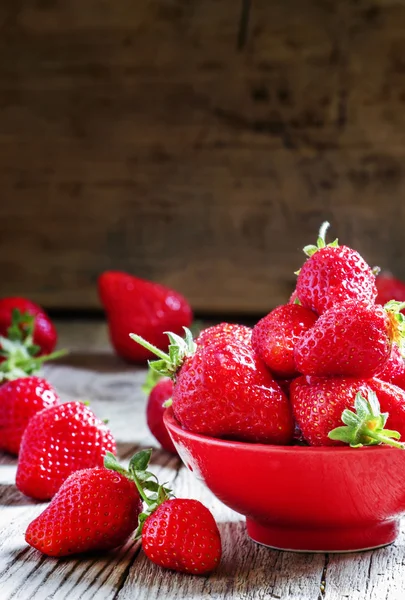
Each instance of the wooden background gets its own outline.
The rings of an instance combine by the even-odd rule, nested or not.
[[[403,254],[405,214],[405,0],[254,0],[136,0],[1,0],[0,17],[0,294],[26,294],[51,309],[93,309],[99,307],[95,286],[98,274],[105,269],[121,269],[174,286],[186,295],[198,312],[261,313],[286,299],[294,284],[294,272],[303,260],[299,248],[312,241],[322,220],[328,218],[342,242],[355,245],[369,261],[405,277]]]

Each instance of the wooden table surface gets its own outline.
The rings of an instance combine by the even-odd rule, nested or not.
[[[156,448],[153,457],[153,467],[163,480],[171,482],[177,496],[198,498],[212,511],[219,525],[223,544],[223,557],[220,567],[211,576],[197,577],[166,571],[150,563],[145,557],[138,542],[130,541],[122,548],[101,556],[91,555],[58,560],[43,556],[24,542],[24,533],[27,525],[47,506],[24,497],[15,487],[16,460],[0,453],[0,600],[90,600],[183,599],[231,599],[334,600],[338,599],[361,600],[403,600],[405,596],[405,539],[403,533],[395,544],[379,550],[353,554],[302,554],[274,551],[254,543],[247,536],[243,517],[225,507],[186,470],[178,459]],[[112,352],[108,344],[105,323],[92,321],[57,322],[62,346],[72,349],[69,357],[44,369],[45,374],[58,390],[63,400],[86,399],[99,417],[107,418],[118,443],[119,454],[124,464],[137,448],[156,446],[147,429],[145,419],[145,398],[141,390],[146,370],[125,365]],[[376,475],[370,472],[370,485]]]

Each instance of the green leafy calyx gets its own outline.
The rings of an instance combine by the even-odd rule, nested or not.
[[[0,364],[0,383],[5,381],[27,376],[37,373],[44,362],[63,356],[67,353],[63,350],[47,355],[41,356],[37,356],[40,351],[40,347],[34,344],[33,339],[35,320],[35,316],[28,313],[22,313],[17,309],[12,310],[11,324],[7,331],[7,337],[0,336],[0,356],[5,358]]]
[[[131,459],[127,470],[120,465],[115,456],[111,452],[107,452],[104,458],[104,464],[105,468],[113,470],[123,475],[135,483],[141,498],[144,504],[144,510],[139,514],[138,526],[135,535],[135,539],[140,539],[143,525],[148,517],[164,502],[174,497],[171,491],[165,484],[161,485],[156,477],[148,468],[153,449],[146,449],[137,452]]]
[[[405,357],[405,315],[399,312],[405,308],[405,302],[400,302],[392,300],[385,304],[384,309],[386,310],[389,317],[391,326],[389,334],[391,341],[397,344],[403,357]]]
[[[376,395],[373,391],[369,391],[367,399],[359,391],[355,396],[354,411],[345,408],[342,414],[342,421],[345,425],[336,428],[329,432],[328,437],[333,440],[337,440],[349,444],[353,448],[383,444],[403,449],[405,448],[403,443],[396,441],[400,439],[400,434],[396,431],[384,429],[389,415],[388,413],[381,413],[379,402]]]
[[[149,367],[154,371],[163,376],[171,377],[173,379],[187,357],[192,356],[195,352],[197,347],[193,339],[192,333],[188,328],[184,327],[186,337],[182,338],[173,332],[164,332],[168,335],[170,343],[168,349],[168,353],[164,352],[138,335],[133,333],[129,334],[132,339],[157,356],[159,360],[149,361]]]
[[[338,247],[338,239],[335,239],[331,244],[326,244],[325,238],[327,230],[330,226],[329,222],[325,222],[321,226],[319,232],[317,241],[317,245],[311,245],[305,246],[303,250],[306,255],[310,257],[314,254],[319,250],[326,247]]]
[[[157,383],[162,379],[163,375],[159,373],[155,370],[153,368],[149,367],[145,381],[143,385],[142,386],[142,391],[148,396]]]

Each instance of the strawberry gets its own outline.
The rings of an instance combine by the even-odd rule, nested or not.
[[[135,530],[142,508],[142,504],[135,484],[123,475],[103,467],[76,471],[67,478],[47,508],[28,526],[25,536],[26,542],[47,556],[60,557],[91,551],[109,550],[124,544],[131,533]]]
[[[171,490],[164,486],[160,485],[155,476],[146,470],[150,459],[151,450],[144,450],[136,454],[131,460],[129,466],[129,476],[133,479],[146,506],[145,510],[139,517],[139,522],[136,537],[141,537],[143,550],[148,558],[159,566],[177,571],[193,574],[203,574],[211,571],[218,566],[221,556],[221,540],[219,530],[211,513],[201,502],[190,499],[178,499],[173,497]],[[115,468],[122,473],[122,469],[113,455],[107,454],[106,463],[111,470]]]
[[[7,337],[0,335],[0,383],[6,380],[10,380],[36,373],[44,362],[60,357],[66,354],[65,350],[58,351],[48,355],[43,354],[39,357],[40,347],[35,344],[33,339],[34,331],[35,317],[27,313],[22,313],[17,309],[13,309],[11,317],[11,323],[6,332]]]
[[[392,341],[396,340],[401,343],[404,334],[405,318],[399,311],[403,305],[394,301],[388,304],[384,308],[378,305],[367,305],[353,300],[334,306],[322,314],[314,326],[302,335],[296,343],[294,351],[295,360],[298,370],[305,375],[325,376],[338,375],[369,378],[373,376],[383,369],[391,354]]]
[[[389,273],[380,273],[376,278],[376,285],[378,293],[376,301],[378,303],[384,305],[391,300],[394,299],[401,302],[405,301],[405,283],[398,279],[394,277]]]
[[[22,438],[17,469],[16,482],[18,489],[26,495],[41,500],[51,499],[69,475],[77,470],[95,467],[103,465],[103,457],[107,451],[116,452],[115,440],[105,423],[97,418],[89,408],[80,402],[70,402],[45,409],[37,413],[30,419]]]
[[[39,356],[46,354],[50,354],[55,348],[57,341],[57,333],[54,325],[49,317],[41,307],[27,299],[20,297],[7,297],[0,299],[0,335],[5,336],[7,331],[11,324],[13,310],[17,309],[20,313],[29,315],[35,319],[35,325],[33,335],[33,343],[39,347]]]
[[[359,253],[346,246],[338,246],[338,240],[326,245],[325,236],[329,223],[325,222],[320,229],[317,246],[305,246],[304,251],[308,258],[298,273],[296,291],[302,305],[320,314],[335,305],[350,300],[356,300],[368,303],[374,303],[377,293],[374,273]]]
[[[395,440],[405,433],[405,393],[395,386],[374,380],[340,377],[330,378],[307,377],[303,376],[296,379],[291,386],[291,399],[296,420],[306,441],[315,446],[332,445],[339,445],[344,442],[355,446],[383,443],[402,448],[404,446]],[[379,404],[375,394],[376,390],[381,403],[382,409],[390,412],[389,422],[400,431],[383,430],[389,413],[381,414]],[[349,430],[342,426],[342,419]],[[357,414],[350,410],[355,407]],[[385,385],[384,394],[380,393]]]
[[[187,328],[185,340],[172,333],[168,333],[170,342],[168,355],[164,353],[137,335],[131,334],[132,339],[146,347],[157,355],[160,359],[149,364],[164,376],[170,376],[175,379],[173,391],[173,410],[176,417],[183,427],[193,432],[217,437],[266,443],[285,444],[291,441],[294,427],[289,402],[261,359],[256,355],[251,344],[240,338],[240,331],[234,337],[229,332],[218,335],[218,329],[214,328],[205,330],[202,341],[196,344],[192,338],[191,332]]]
[[[177,454],[177,452],[164,423],[163,418],[165,410],[164,403],[172,398],[173,390],[173,383],[171,379],[167,377],[162,377],[151,390],[148,399],[146,413],[148,426],[151,432],[156,439],[165,450],[170,453]]]
[[[33,376],[20,378],[7,382],[0,386],[0,449],[16,455],[18,454],[22,436],[25,429],[31,417],[38,412],[46,408],[59,404],[59,397],[51,385],[44,379]]]
[[[189,326],[192,320],[192,312],[190,306],[182,296],[176,292],[159,284],[141,279],[122,272],[107,271],[100,276],[98,282],[99,294],[107,315],[110,339],[118,355],[127,360],[135,362],[143,362],[153,356],[151,352],[132,343],[128,334],[133,331],[151,341],[154,345],[163,350],[167,349],[167,339],[164,332],[170,330],[179,334],[183,334],[183,326]]]
[[[301,335],[313,326],[317,319],[317,314],[297,304],[287,304],[276,308],[258,322],[253,329],[252,338],[252,344],[254,349],[273,374],[281,378],[290,378],[298,374],[294,358],[294,346]]]
[[[383,369],[375,376],[379,379],[386,382],[391,383],[405,390],[405,362],[402,356],[399,348],[397,344],[393,343],[390,356]]]

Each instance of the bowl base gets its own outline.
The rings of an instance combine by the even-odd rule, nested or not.
[[[247,517],[246,522],[248,534],[252,540],[266,546],[279,550],[298,552],[314,552],[331,553],[354,552],[374,549],[394,542],[399,533],[399,519],[376,524],[370,524],[355,528],[342,528],[302,529],[283,527],[267,523],[259,523]]]

